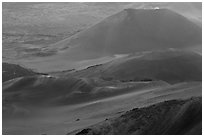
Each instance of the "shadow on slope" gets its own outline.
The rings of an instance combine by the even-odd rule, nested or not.
[[[31,76],[39,74],[35,72],[30,69],[28,69],[24,68],[19,65],[15,64],[11,64],[3,62],[2,65],[2,81],[4,82],[18,77],[27,76]]]

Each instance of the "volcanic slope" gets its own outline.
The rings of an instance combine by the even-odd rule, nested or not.
[[[81,78],[69,77],[65,78],[55,77],[48,75],[43,75],[41,76],[34,76],[17,78],[3,83],[3,104],[7,105],[18,104],[22,106],[53,106],[66,105],[82,103],[109,97],[118,95],[125,94],[142,90],[154,88],[164,87],[170,85],[167,83],[162,81],[136,82],[130,82],[110,81],[94,78]]]
[[[3,62],[2,65],[2,81],[4,82],[9,80],[12,79],[19,77],[25,76],[29,76],[36,75],[37,73],[29,69],[21,67],[20,65],[7,63]]]
[[[177,13],[167,9],[126,9],[122,11],[103,20],[103,21],[71,38],[66,39],[60,42],[55,45],[57,47],[61,47],[65,48],[71,46],[71,47],[75,46],[75,48],[71,48],[70,51],[75,52],[95,52],[103,54],[122,54],[141,51],[153,50],[171,48],[185,48],[197,45],[201,45],[201,28],[183,16],[178,14]]]
[[[104,64],[96,65],[80,71],[71,72],[62,72],[59,76],[66,75],[70,75],[76,77],[98,77],[105,80],[119,80],[124,82],[129,81],[144,81],[161,80],[165,81],[169,83],[175,83],[191,81],[202,81],[202,56],[194,52],[177,50],[175,49],[171,49],[169,50],[151,51],[132,54],[126,57],[123,57]]]
[[[129,135],[133,134],[146,135],[152,135],[156,134],[160,135],[181,134],[202,134],[202,101],[201,97],[190,98],[192,99],[182,100],[173,100],[167,101],[150,106],[142,108],[136,108],[129,111],[117,118],[110,119],[84,129],[74,134],[81,135],[90,135],[90,134],[94,135],[113,134],[113,135],[118,134],[124,134]]]
[[[87,128],[91,125],[94,125],[106,119],[118,116],[125,112],[134,108],[148,106],[156,103],[174,99],[183,99],[200,96],[202,95],[202,86],[201,82],[185,82],[180,84],[170,85],[166,84],[158,86],[154,86],[149,88],[136,88],[131,92],[126,93],[128,89],[122,89],[126,94],[119,95],[102,99],[93,100],[89,102],[85,102],[78,104],[58,106],[47,107],[43,107],[42,104],[38,106],[33,107],[29,105],[30,101],[28,95],[23,98],[26,102],[20,102],[19,98],[24,96],[18,95],[12,97],[17,97],[18,102],[14,101],[9,106],[9,101],[10,99],[9,94],[3,94],[3,113],[3,134],[66,134],[76,130],[81,129]],[[154,84],[150,82],[145,82],[147,87]],[[47,100],[46,95],[50,97],[48,94],[44,94],[44,99]],[[33,94],[39,95],[34,91]],[[12,112],[13,116],[9,116]],[[6,100],[7,105],[4,104]],[[38,99],[37,95],[35,98]],[[23,107],[22,103],[25,105]]]
[[[126,54],[143,51],[147,51],[164,49],[173,48],[195,50],[200,51],[201,43],[201,27],[197,25],[183,16],[170,10],[166,9],[126,9],[107,18],[95,25],[79,33],[61,41],[49,46],[49,49],[59,51],[54,55],[49,57],[45,57],[33,60],[29,62],[22,60],[23,64],[24,64],[30,68],[34,68],[41,72],[47,72],[63,70],[68,69],[81,68],[95,64],[96,62],[103,63],[112,60],[115,55]]]

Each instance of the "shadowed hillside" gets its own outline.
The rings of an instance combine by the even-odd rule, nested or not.
[[[89,127],[80,131],[76,131],[69,134],[86,135],[102,135],[106,134],[115,135],[119,134],[134,135],[134,134],[139,135],[166,135],[193,134],[197,134],[202,135],[202,101],[201,97],[196,97],[198,98],[193,98],[185,100],[173,100],[167,101],[153,105],[148,107],[140,108],[136,108],[130,111],[129,111],[117,118],[110,119]]]
[[[24,68],[19,65],[6,63],[2,63],[2,81],[4,82],[9,80],[12,79],[19,77],[26,76],[30,76],[38,74],[29,69]]]
[[[22,105],[41,106],[45,105],[46,106],[52,106],[70,104],[76,104],[85,102],[89,102],[95,100],[127,93],[130,92],[135,92],[139,90],[145,89],[149,89],[159,87],[166,86],[170,85],[165,82],[161,81],[137,82],[125,82],[125,83],[117,81],[106,81],[101,79],[93,78],[95,79],[69,77],[65,78],[55,77],[47,75],[48,76],[34,76],[18,78],[14,79],[14,80],[3,83],[3,104],[13,104],[17,103]]]

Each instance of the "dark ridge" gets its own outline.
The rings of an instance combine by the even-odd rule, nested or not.
[[[166,101],[146,107],[142,108],[136,108],[129,111],[117,118],[109,119],[111,120],[106,120],[98,124],[91,126],[76,133],[78,135],[99,135],[110,134],[114,135],[118,134],[123,135],[134,135],[132,134],[141,135],[186,135],[190,134],[195,135],[202,135],[202,101],[201,97],[194,97],[186,100],[174,100]]]
[[[85,129],[84,129],[76,134],[77,135],[84,135],[90,133],[88,132],[92,130],[89,128]]]
[[[26,76],[41,75],[41,74],[43,75],[47,75],[44,73],[38,73],[33,71],[33,70],[26,68],[25,68],[21,66],[16,64],[12,64],[3,62],[2,65],[2,80],[3,82],[16,78]]]
[[[142,11],[140,12],[145,11],[150,12],[155,11],[159,11],[162,12],[160,11],[165,12],[163,11],[169,12],[173,12],[173,11],[166,8],[158,8],[160,9],[155,8],[151,8],[141,9],[127,8],[123,10],[127,12],[129,12],[127,13]]]
[[[86,68],[87,69],[89,69],[101,66],[104,64],[95,64],[97,65],[93,65]]]

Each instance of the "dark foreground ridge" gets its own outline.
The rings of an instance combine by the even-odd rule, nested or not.
[[[136,108],[127,112],[119,117],[118,118],[110,119],[89,127],[80,131],[75,131],[69,134],[86,135],[91,134],[91,135],[114,134],[112,135],[120,134],[124,134],[129,135],[133,134],[142,135],[153,135],[157,134],[162,135],[170,135],[175,134],[173,135],[184,134],[202,134],[202,101],[201,97],[197,97],[184,100],[173,100],[167,101],[153,105],[148,107],[140,108]]]

